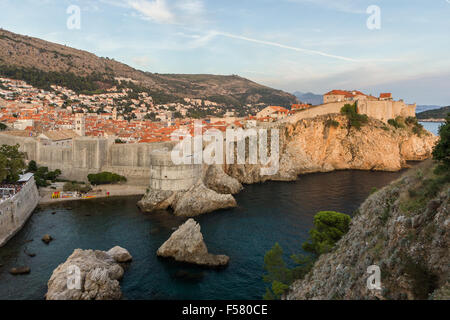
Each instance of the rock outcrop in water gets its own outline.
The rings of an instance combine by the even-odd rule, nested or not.
[[[422,164],[419,169],[396,181],[372,195],[364,202],[353,219],[350,230],[337,244],[333,251],[319,257],[312,270],[305,278],[294,283],[285,298],[290,299],[415,299],[450,299],[450,230],[449,203],[450,191],[448,183],[439,185],[430,181],[433,176],[431,162]],[[367,270],[370,265],[379,266],[381,273],[381,290],[369,290],[366,284],[370,275]],[[427,196],[431,193],[437,193],[432,196]],[[421,196],[422,191],[426,197]]]
[[[54,271],[48,283],[48,291],[46,295],[46,300],[117,300],[121,298],[122,294],[119,282],[125,271],[117,261],[123,260],[130,261],[131,255],[124,249],[119,247],[115,247],[108,252],[100,251],[76,249],[66,262],[58,266]],[[76,280],[77,274],[77,270],[79,270],[79,281]],[[73,287],[69,288],[68,285]]]
[[[173,208],[173,213],[177,216],[188,217],[192,217],[222,209],[231,208],[237,205],[236,201],[231,194],[220,194],[213,190],[209,189],[200,181],[186,191],[164,191],[149,189],[142,199],[138,203],[139,208],[144,212],[150,213],[159,210],[164,210],[169,208]],[[233,187],[237,190],[235,184]],[[233,180],[230,176],[229,178]]]
[[[208,188],[201,182],[193,186],[187,192],[178,193],[172,205],[175,216],[191,217],[215,211],[221,209],[229,208],[237,206],[236,201],[232,195],[228,194],[220,194]]]
[[[125,249],[121,247],[117,246],[115,246],[106,253],[111,256],[115,261],[119,263],[123,263],[132,261],[132,257],[130,253]]]
[[[157,251],[157,255],[163,257],[169,257],[173,258],[177,261],[184,262],[211,267],[217,267],[226,266],[229,261],[229,257],[222,255],[214,255],[209,253],[203,238],[199,224],[192,219],[189,219],[174,232],[171,236]]]
[[[174,199],[175,193],[174,191],[170,191],[158,190],[148,189],[144,196],[137,204],[141,211],[149,213],[160,210],[165,210],[170,207]]]
[[[432,149],[438,138],[427,132],[423,132],[420,137],[414,133],[412,125],[397,129],[378,120],[370,118],[367,124],[358,129],[349,125],[349,121],[346,116],[335,114],[300,120],[295,124],[281,124],[277,127],[280,131],[280,168],[278,174],[271,176],[262,176],[260,173],[261,165],[242,165],[234,164],[226,166],[225,172],[229,175],[246,184],[262,182],[269,180],[282,181],[292,181],[297,179],[300,174],[316,172],[325,172],[350,169],[358,170],[397,171],[407,166],[405,161],[414,160],[425,160],[431,156]]]

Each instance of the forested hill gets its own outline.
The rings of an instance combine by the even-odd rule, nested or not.
[[[43,88],[47,88],[52,84],[57,84],[65,86],[79,93],[97,92],[116,84],[114,79],[118,77],[136,80],[135,84],[126,82],[126,85],[143,88],[159,103],[174,102],[184,97],[204,99],[229,105],[240,106],[247,104],[259,104],[289,106],[297,101],[296,97],[288,93],[261,85],[236,75],[223,76],[219,75],[210,75],[160,74],[140,71],[113,59],[98,57],[92,53],[49,42],[39,39],[21,35],[0,29],[0,76],[6,76],[27,81],[31,84]]]
[[[418,113],[417,116],[418,119],[445,119],[450,112],[450,106],[446,106],[448,107],[444,107],[437,109],[430,110]]]

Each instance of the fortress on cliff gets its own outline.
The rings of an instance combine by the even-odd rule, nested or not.
[[[345,104],[356,104],[357,110],[359,114],[364,114],[370,117],[387,123],[389,119],[394,119],[398,117],[415,117],[416,113],[416,104],[407,104],[402,100],[394,101],[391,93],[381,93],[379,97],[375,97],[371,95],[367,95],[357,90],[350,91],[338,90],[334,90],[325,94],[323,98],[323,104],[316,106],[307,106],[303,109],[297,110],[292,115],[281,120],[281,122],[285,122],[294,123],[300,120],[328,114],[334,114],[339,113]]]
[[[155,155],[155,150],[171,150],[174,142],[135,143],[129,144],[116,144],[112,138],[92,137],[83,137],[83,118],[76,118],[77,124],[76,131],[81,136],[70,137],[70,143],[52,144],[45,139],[4,133],[0,133],[0,145],[4,144],[11,145],[19,144],[21,151],[25,152],[27,160],[35,160],[39,166],[47,166],[50,170],[61,169],[63,178],[78,181],[87,181],[87,175],[104,171],[113,172],[125,176],[131,185],[144,186],[149,186],[151,176],[159,171],[160,179],[153,178],[152,183],[162,183],[173,175],[173,171],[178,173],[180,170],[171,168],[170,174],[165,174],[167,168],[160,172],[161,158]],[[409,105],[401,100],[393,101],[391,94],[385,93],[378,98],[356,91],[334,90],[324,95],[324,104],[317,106],[309,106],[297,111],[290,111],[288,116],[277,118],[276,124],[265,124],[270,126],[285,123],[295,123],[300,120],[328,114],[338,114],[344,105],[356,103],[358,112],[379,120],[386,122],[399,116],[406,117],[414,117],[416,105]],[[182,178],[188,180],[192,177],[188,175]],[[177,175],[177,184],[179,184]]]

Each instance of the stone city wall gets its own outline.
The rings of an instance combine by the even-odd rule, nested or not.
[[[24,185],[20,191],[12,197],[6,200],[0,202],[0,247],[2,246],[20,230],[31,215],[38,204],[39,200],[39,194],[33,177]]]

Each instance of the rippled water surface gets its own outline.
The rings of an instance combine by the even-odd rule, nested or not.
[[[127,269],[121,284],[125,299],[260,299],[266,288],[262,280],[264,253],[272,247],[275,242],[279,242],[287,255],[300,252],[301,243],[306,240],[315,213],[322,210],[334,210],[350,214],[356,210],[374,187],[381,187],[399,177],[401,173],[366,172],[358,171],[343,171],[323,174],[302,175],[297,182],[272,182],[247,186],[243,192],[236,196],[239,208],[224,210],[198,217],[206,243],[211,253],[226,254],[231,258],[229,267],[223,270],[209,270],[187,266],[155,257],[157,249],[183,221],[167,213],[148,215],[141,214],[136,207],[137,198],[121,198],[75,202],[37,210],[22,230],[4,247],[0,249],[0,299],[43,299],[52,271],[77,248],[107,250],[116,245],[122,246],[130,251],[134,259]],[[8,273],[9,268],[25,265],[31,267],[31,274],[22,276],[13,276]],[[56,239],[47,246],[40,239],[47,233]],[[29,257],[26,253],[35,253],[36,257]]]

